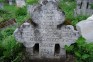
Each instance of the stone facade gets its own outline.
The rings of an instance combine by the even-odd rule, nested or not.
[[[55,2],[52,0],[46,1],[48,0],[44,0],[42,4],[39,5],[35,8],[31,14],[32,20],[33,21],[27,22],[26,22],[20,26],[20,27],[15,30],[14,35],[16,40],[22,43],[23,43],[26,48],[26,50],[28,53],[29,57],[31,57],[31,59],[38,58],[64,58],[66,57],[66,53],[64,47],[65,45],[69,45],[68,46],[72,44],[72,43],[76,43],[74,42],[78,39],[79,35],[78,31],[74,30],[74,27],[71,25],[63,25],[63,24],[65,20],[65,16],[64,12],[61,12],[56,3],[57,2]]]
[[[93,2],[93,0],[76,0],[77,6],[75,10],[74,11],[74,16],[81,15],[87,15],[88,16],[93,14],[93,9],[91,9],[91,5]]]

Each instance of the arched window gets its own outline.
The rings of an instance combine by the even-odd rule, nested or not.
[[[90,8],[89,7],[89,2],[87,2],[87,6],[86,9]]]
[[[54,51],[55,55],[56,55],[60,53],[60,45],[59,44],[55,44],[55,53]]]
[[[35,54],[39,54],[39,43],[36,43],[33,48],[33,53]]]
[[[78,9],[81,9],[83,4],[83,2],[80,3],[80,8]]]

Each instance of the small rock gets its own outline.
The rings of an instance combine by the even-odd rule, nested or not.
[[[79,32],[87,41],[88,42],[93,42],[93,20],[92,22],[93,18],[93,15],[87,19],[82,21],[78,23],[77,23],[76,27]]]

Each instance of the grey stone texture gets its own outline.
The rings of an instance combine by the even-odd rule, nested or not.
[[[27,13],[31,15],[32,12],[33,14],[34,9],[39,5],[34,4],[32,5],[27,5]]]
[[[65,16],[64,12],[60,11],[60,10],[57,5],[53,0],[49,1],[45,1],[45,0],[43,2],[43,4],[38,5],[33,11],[31,14],[32,19],[31,23],[27,22],[23,23],[20,27],[16,29],[14,33],[15,39],[19,42],[23,43],[26,48],[26,50],[28,53],[29,57],[31,57],[31,59],[38,58],[66,58],[66,53],[64,47],[66,45],[70,46],[73,42],[74,44],[77,39],[78,39],[79,35],[79,32],[73,29],[75,28],[71,25],[61,25],[63,24],[65,20]]]
[[[83,15],[87,15],[88,16],[93,14],[93,9],[91,9],[91,5],[93,2],[93,0],[76,0],[77,6],[75,10],[74,8],[74,16]]]
[[[26,4],[25,0],[16,0],[16,6],[18,7],[22,7],[26,6]]]

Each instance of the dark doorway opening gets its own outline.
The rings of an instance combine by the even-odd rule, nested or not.
[[[33,53],[35,54],[39,54],[39,43],[36,43],[33,48]]]
[[[58,55],[60,52],[60,45],[59,44],[55,44],[55,55]]]
[[[80,3],[80,8],[78,9],[81,9],[83,4],[83,2]]]
[[[87,6],[86,9],[90,8],[89,7],[89,2],[87,2]]]

